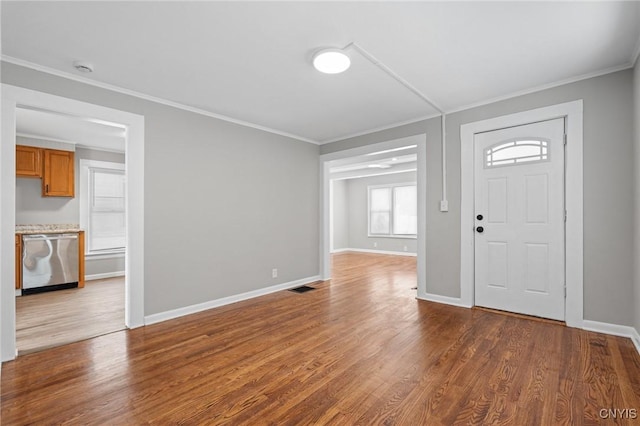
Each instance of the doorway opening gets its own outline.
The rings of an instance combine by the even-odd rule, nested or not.
[[[18,355],[25,354],[125,329],[125,315],[126,187],[125,156],[126,126],[100,120],[17,106],[16,114],[16,241],[19,246],[16,255],[16,340]],[[63,176],[70,179],[57,197],[40,190],[45,183]],[[44,161],[53,155],[62,156],[70,160],[61,165]],[[40,169],[42,176],[33,172],[34,166]]]
[[[348,258],[343,253],[368,253],[374,255],[416,257],[411,263],[415,264],[418,282],[408,286],[407,290],[414,291],[424,283],[424,264],[425,198],[426,176],[424,156],[426,149],[426,135],[422,134],[324,155],[321,156],[322,208],[321,256],[322,278],[326,280],[332,277],[332,257],[339,256],[343,264]]]
[[[3,176],[0,214],[1,248],[4,253],[0,262],[1,295],[0,314],[2,321],[0,338],[2,361],[12,360],[17,355],[16,336],[16,260],[20,256],[13,249],[17,218],[31,220],[33,212],[21,211],[17,216],[16,194],[16,143],[25,141],[35,135],[17,131],[18,116],[26,112],[48,113],[47,119],[53,116],[78,120],[85,124],[89,123],[119,128],[124,137],[124,156],[120,154],[127,176],[123,197],[115,203],[125,203],[125,212],[120,214],[120,221],[124,217],[126,233],[126,248],[123,265],[122,256],[118,259],[122,268],[119,272],[127,270],[123,285],[124,299],[123,324],[130,329],[144,325],[143,293],[144,279],[143,225],[144,218],[144,117],[130,113],[9,85],[2,85],[2,142],[0,150],[0,172]],[[49,143],[62,143],[63,138],[50,137]],[[58,200],[61,209],[74,207],[67,204]],[[96,271],[93,278],[107,278]],[[97,151],[87,147],[78,147],[78,150]],[[93,144],[100,138],[94,137]],[[19,141],[17,133],[22,134]],[[88,156],[97,155],[90,152]],[[81,178],[79,170],[77,178]]]

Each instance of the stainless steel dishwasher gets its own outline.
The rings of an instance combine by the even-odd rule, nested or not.
[[[45,234],[23,235],[22,270],[22,291],[23,295],[58,289],[77,287],[79,274],[78,235],[74,233],[61,233],[59,234]]]

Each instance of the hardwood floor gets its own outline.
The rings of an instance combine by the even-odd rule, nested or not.
[[[125,329],[124,318],[124,277],[88,281],[83,289],[69,289],[30,295],[16,298],[16,326],[17,344],[19,355],[25,354],[90,338]]]
[[[313,284],[318,289],[301,294],[285,291],[137,329],[119,332],[25,356],[3,365],[1,380],[2,424],[168,424],[291,425],[354,424],[421,425],[486,424],[531,425],[632,424],[633,420],[599,418],[600,409],[640,409],[640,357],[629,340],[481,310],[459,308],[415,299],[415,258],[367,254],[336,254],[333,281]]]

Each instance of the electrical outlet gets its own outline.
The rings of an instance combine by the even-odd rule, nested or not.
[[[374,248],[378,247],[377,246],[377,242],[374,242],[373,245]]]
[[[441,200],[440,203],[440,211],[443,212],[448,212],[448,200]]]
[[[408,248],[405,244],[404,249],[404,251],[407,252],[408,250]]]
[[[277,278],[278,274],[278,270],[279,269],[275,268],[273,269],[272,270],[272,278]]]

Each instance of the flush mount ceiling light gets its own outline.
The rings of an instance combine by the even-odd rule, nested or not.
[[[346,71],[350,66],[351,60],[341,49],[323,49],[316,53],[313,58],[313,65],[315,69],[323,73],[332,74],[337,74]]]
[[[79,71],[85,73],[89,73],[93,72],[93,65],[89,63],[82,61],[74,61],[73,66]]]

